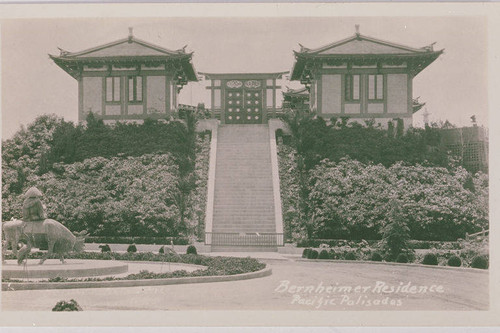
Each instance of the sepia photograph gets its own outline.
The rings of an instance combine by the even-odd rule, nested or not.
[[[93,314],[118,326],[126,322],[109,319],[135,311],[153,315],[206,313],[195,320],[202,325],[213,310],[220,319],[236,312],[280,313],[293,323],[309,316],[342,317],[352,311],[367,318],[404,316],[411,311],[451,311],[462,320],[471,314],[491,319],[494,285],[499,281],[490,276],[490,188],[489,163],[491,56],[489,21],[487,14],[438,15],[429,7],[429,15],[392,14],[382,8],[371,14],[341,14],[333,7],[315,8],[314,16],[290,4],[281,16],[273,6],[266,15],[245,15],[214,11],[204,14],[162,15],[170,6],[159,7],[158,15],[141,15],[130,8],[127,15],[76,15],[4,16],[0,17],[2,148],[2,265],[1,318],[28,313],[55,325],[54,312],[74,312],[72,316]],[[437,324],[430,316],[416,315],[412,323]]]

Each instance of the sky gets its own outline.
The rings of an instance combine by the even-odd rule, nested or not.
[[[445,49],[444,54],[417,76],[413,83],[413,96],[426,103],[426,107],[414,115],[414,126],[423,126],[423,113],[427,110],[430,121],[449,121],[458,126],[471,126],[470,116],[475,115],[479,124],[488,126],[487,25],[486,19],[482,17],[380,17],[291,17],[245,18],[143,18],[27,19],[5,20],[1,21],[1,87],[2,139],[10,138],[22,125],[26,126],[40,115],[53,113],[69,121],[77,121],[78,109],[77,81],[52,62],[47,54],[59,55],[58,47],[73,52],[82,50],[124,38],[128,35],[128,27],[133,27],[135,37],[168,49],[178,49],[187,44],[187,51],[194,51],[192,63],[198,72],[246,73],[257,72],[276,72],[290,70],[294,62],[293,50],[299,50],[298,43],[310,48],[316,48],[352,36],[355,32],[355,24],[360,24],[360,34],[413,47],[422,47],[435,42],[434,50]],[[209,106],[209,98],[203,82],[189,84],[181,91],[179,103],[195,105],[200,101]],[[297,87],[297,82],[287,82],[284,86]]]

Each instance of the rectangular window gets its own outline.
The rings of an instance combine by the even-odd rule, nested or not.
[[[274,81],[272,79],[268,79],[266,80],[266,84],[269,88],[270,87],[274,86]]]
[[[142,77],[140,76],[136,76],[132,77],[128,77],[128,101],[131,102],[142,102]]]
[[[213,85],[217,87],[221,86],[221,80],[214,80],[213,83]]]
[[[215,109],[220,109],[221,107],[221,89],[214,89],[214,100],[213,104]]]
[[[267,89],[266,92],[266,104],[267,108],[272,108],[274,105],[273,97],[274,97],[273,89]]]
[[[120,77],[107,77],[106,80],[106,102],[120,102]]]
[[[359,101],[360,97],[360,75],[346,75],[345,80],[345,97],[346,101]]]
[[[369,75],[368,78],[368,99],[371,100],[383,100],[384,96],[384,81],[382,73],[377,75]]]

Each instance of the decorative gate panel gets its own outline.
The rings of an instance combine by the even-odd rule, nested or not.
[[[238,124],[244,123],[243,121],[245,116],[243,110],[244,99],[243,97],[244,93],[242,88],[236,89],[227,89],[225,96],[225,122],[229,124],[231,123]]]
[[[225,104],[225,122],[228,124],[258,124],[262,123],[263,92],[261,82],[257,80],[249,80],[244,82],[237,80],[231,80],[226,83]]]

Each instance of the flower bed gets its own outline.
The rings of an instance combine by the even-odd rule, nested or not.
[[[66,258],[73,259],[107,260],[138,261],[171,262],[201,265],[208,267],[205,269],[200,269],[192,272],[188,272],[184,270],[164,273],[154,273],[147,271],[142,271],[136,274],[129,274],[128,276],[119,278],[111,277],[100,278],[96,277],[81,279],[77,279],[56,277],[43,282],[74,282],[97,281],[131,280],[154,279],[159,279],[185,277],[217,276],[228,275],[233,275],[254,272],[264,269],[267,265],[252,258],[216,257],[212,257],[190,254],[172,255],[174,254],[154,254],[150,252],[144,253],[92,253],[85,252],[71,254]],[[40,259],[44,253],[40,252],[35,252],[29,255],[29,259]],[[25,281],[7,279],[2,279],[3,282],[27,282]],[[8,254],[5,259],[14,259],[14,255]]]

